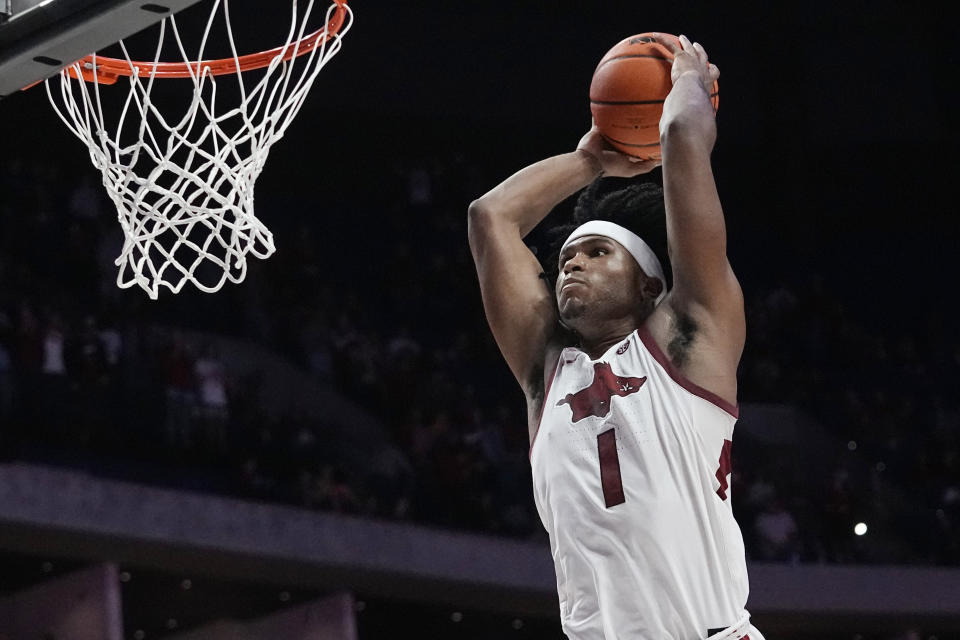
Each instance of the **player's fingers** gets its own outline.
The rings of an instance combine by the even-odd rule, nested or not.
[[[684,35],[681,34],[679,37],[683,51],[692,52],[693,49],[691,41]]]
[[[709,77],[712,83],[713,82],[717,81],[720,75],[719,68],[714,64],[709,64],[708,71]]]
[[[701,44],[695,41],[692,46],[698,58],[702,64],[707,65],[709,64],[707,54],[705,50]]]
[[[663,34],[659,33],[652,33],[652,36],[655,41],[668,49],[672,54],[676,55],[681,50],[675,41]]]

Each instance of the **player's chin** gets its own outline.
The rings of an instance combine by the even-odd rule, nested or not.
[[[571,282],[570,284],[561,287],[557,295],[558,306],[561,308],[568,305],[582,305],[586,304],[590,289],[587,285],[579,282],[575,283]]]
[[[558,302],[558,310],[561,321],[567,326],[571,327],[586,314],[587,306],[586,302],[578,296],[562,296]]]

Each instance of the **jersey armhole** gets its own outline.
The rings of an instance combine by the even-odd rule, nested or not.
[[[637,330],[638,337],[648,351],[667,373],[672,380],[691,393],[713,404],[735,418],[739,419],[739,406],[732,404],[718,395],[692,382],[678,369],[661,349],[645,325],[641,325]]]

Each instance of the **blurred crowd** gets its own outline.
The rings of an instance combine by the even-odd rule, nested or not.
[[[466,204],[499,179],[455,154],[438,158],[397,160],[386,170],[379,189],[363,198],[325,203],[324,215],[282,215],[260,201],[260,211],[278,237],[278,254],[251,266],[247,281],[212,296],[187,292],[151,303],[143,292],[117,290],[115,264],[122,238],[114,210],[93,177],[67,177],[54,165],[12,157],[0,173],[0,447],[5,458],[84,466],[101,473],[340,512],[527,538],[545,537],[533,506],[524,403],[486,328],[465,233]],[[740,370],[741,403],[782,403],[799,407],[822,427],[828,439],[805,445],[804,454],[739,432],[734,448],[733,503],[752,559],[779,562],[861,562],[960,563],[960,343],[936,308],[903,325],[870,323],[823,277],[806,275],[791,282],[753,285],[745,278],[749,341]],[[255,401],[263,380],[231,373],[215,340],[189,340],[187,335],[223,335],[266,346],[297,363],[304,375],[333,388],[378,418],[392,447],[362,470],[326,441],[327,425],[294,413],[267,411]]]

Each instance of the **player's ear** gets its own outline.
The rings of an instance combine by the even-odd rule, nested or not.
[[[655,300],[663,291],[665,286],[662,280],[656,277],[640,274],[642,297],[645,299],[651,299]]]

